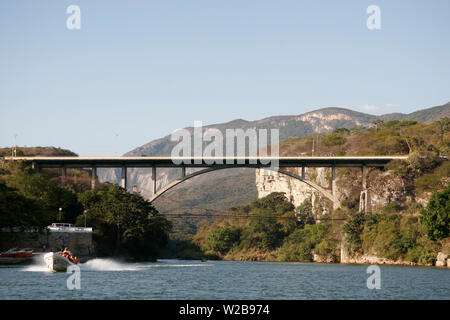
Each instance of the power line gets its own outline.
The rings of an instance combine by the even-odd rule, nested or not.
[[[293,220],[297,221],[298,217],[294,216],[290,217],[275,216],[253,215],[247,215],[225,214],[188,214],[160,214],[165,217],[182,218],[192,218],[190,217],[199,218],[219,217],[236,218],[242,219],[249,218],[272,219]],[[310,218],[311,220],[318,221],[344,221],[348,218]]]
[[[181,207],[176,210],[199,210],[217,212],[219,213],[212,214],[208,213],[202,214],[178,213],[168,214],[160,214],[163,216],[175,218],[201,218],[220,217],[235,218],[239,219],[252,218],[275,219],[289,220],[293,220],[298,221],[298,216],[286,217],[274,216],[254,215],[256,214],[250,215],[242,215],[230,213],[229,211],[225,211],[211,208],[206,208],[194,206],[195,207]],[[312,218],[308,218],[315,221],[344,221],[348,218]],[[145,188],[140,188],[147,191],[150,191]]]

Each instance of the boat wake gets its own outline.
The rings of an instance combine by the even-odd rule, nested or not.
[[[92,271],[134,271],[140,269],[132,263],[126,263],[118,261],[111,259],[103,259],[97,258],[88,261],[85,263],[80,264],[81,270]]]
[[[159,261],[155,263],[135,263],[125,262],[108,258],[96,258],[87,261],[87,262],[78,264],[82,272],[83,271],[135,271],[153,269],[165,268],[200,267],[212,266],[212,264],[206,263],[184,263],[181,261],[174,260],[168,261]],[[30,265],[23,268],[22,271],[33,272],[51,272],[46,265],[43,255],[38,255],[33,258],[33,264]]]
[[[33,272],[51,272],[48,268],[43,258],[43,256],[42,254],[38,254],[33,257],[33,263],[23,268],[22,271]]]

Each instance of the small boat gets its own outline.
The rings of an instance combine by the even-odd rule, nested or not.
[[[31,263],[33,258],[33,249],[31,248],[17,249],[19,248],[12,248],[8,250],[1,253],[0,254],[0,265],[25,264],[30,263]]]
[[[48,268],[53,272],[66,272],[68,266],[78,264],[78,262],[65,257],[59,253],[57,252],[51,252],[44,255],[44,260]]]
[[[32,256],[33,254],[33,249],[31,248],[24,248],[19,250],[15,253],[15,257],[20,258],[27,258]]]
[[[22,249],[12,248],[4,252],[0,253],[0,257],[17,258],[22,258],[31,257],[33,253],[33,249],[31,248],[24,248]]]

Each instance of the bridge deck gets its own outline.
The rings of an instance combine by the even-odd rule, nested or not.
[[[94,167],[103,168],[126,167],[210,167],[216,165],[228,167],[256,167],[254,168],[268,167],[274,161],[278,161],[279,167],[325,167],[334,166],[338,167],[379,166],[383,166],[393,160],[406,160],[409,156],[370,156],[350,157],[346,156],[342,157],[280,157],[276,158],[272,157],[204,157],[200,158],[196,157],[157,157],[143,156],[141,157],[4,157],[3,160],[19,160],[32,162],[42,168],[62,167],[73,168]]]

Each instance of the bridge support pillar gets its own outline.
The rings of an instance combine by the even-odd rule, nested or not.
[[[367,168],[364,164],[362,167],[362,189],[360,197],[360,202],[359,211],[367,213],[371,209],[369,208],[370,202],[370,198],[369,191],[367,187]]]
[[[152,189],[153,195],[156,194],[156,166],[153,166],[152,169]]]
[[[61,169],[61,186],[64,187],[65,187],[66,172],[66,168],[63,166]]]
[[[98,177],[97,176],[97,169],[94,165],[91,170],[91,189],[95,190],[97,182]]]
[[[121,172],[121,184],[120,186],[125,189],[127,189],[127,167],[125,166],[123,166]]]
[[[182,177],[183,179],[186,175],[186,167],[183,166],[182,169]]]
[[[305,179],[305,166],[302,166],[301,171],[301,178],[304,179]]]
[[[334,165],[331,168],[331,182],[332,196],[334,201],[333,204],[333,210],[337,210],[339,207],[336,202],[337,202],[337,194],[336,175],[336,169]]]

